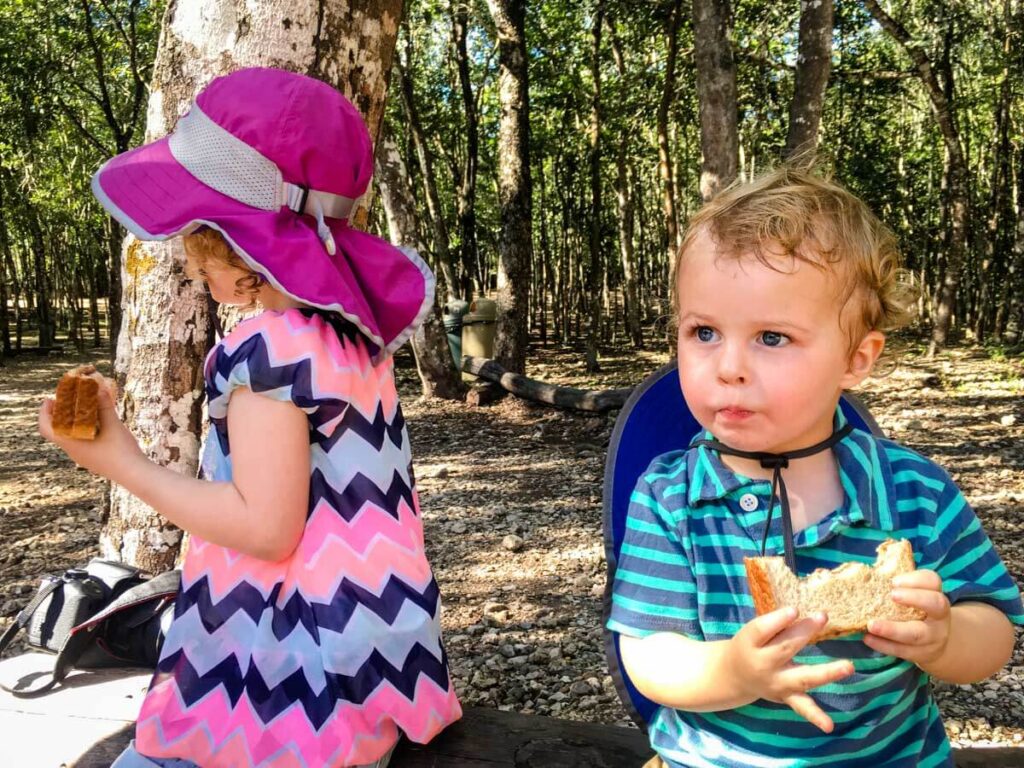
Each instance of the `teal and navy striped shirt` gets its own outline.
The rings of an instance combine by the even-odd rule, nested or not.
[[[670,630],[704,642],[729,638],[755,616],[742,557],[760,555],[771,483],[739,476],[722,463],[718,453],[704,446],[658,456],[639,480],[631,498],[625,535],[615,577],[608,629],[635,637]],[[851,659],[856,670],[852,676],[810,692],[835,723],[834,733],[826,735],[784,705],[761,700],[729,711],[699,713],[660,707],[649,727],[652,746],[671,767],[699,768],[809,766],[953,766],[950,748],[926,674],[911,663],[875,652],[855,635],[808,646],[794,659],[799,663],[820,663],[839,658]],[[796,563],[800,575],[848,561],[874,562],[877,546],[888,537],[910,540],[917,566],[938,572],[951,603],[980,600],[999,608],[1014,623],[1024,624],[1020,592],[960,491],[940,467],[909,449],[856,430],[833,448],[845,494],[843,506],[795,536]],[[775,509],[766,555],[782,555],[781,514]],[[837,411],[837,428],[846,422]]]

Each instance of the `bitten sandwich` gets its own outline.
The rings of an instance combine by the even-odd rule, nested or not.
[[[797,607],[801,619],[822,610],[828,614],[828,622],[810,642],[817,642],[867,630],[868,622],[874,619],[884,619],[896,621],[923,620],[925,613],[919,609],[897,604],[891,597],[894,577],[915,570],[912,548],[908,540],[887,540],[878,546],[875,564],[871,566],[861,563],[847,562],[832,570],[819,569],[800,579],[787,566],[783,557],[763,557],[743,558],[757,616],[788,606]]]

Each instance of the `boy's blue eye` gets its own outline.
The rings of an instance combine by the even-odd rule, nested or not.
[[[698,326],[695,330],[694,334],[699,341],[707,343],[715,340],[715,331],[711,327],[705,326]]]
[[[770,347],[776,347],[783,346],[789,342],[788,337],[780,333],[772,331],[766,331],[761,333],[761,343]]]

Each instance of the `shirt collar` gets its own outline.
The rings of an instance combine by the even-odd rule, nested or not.
[[[834,446],[844,497],[843,514],[851,521],[864,521],[872,527],[886,531],[895,530],[889,489],[893,488],[891,467],[882,447],[874,436],[855,428],[851,433]],[[756,480],[737,474],[724,464],[719,453],[705,445],[692,447],[695,441],[714,438],[710,432],[704,430],[693,438],[687,458],[687,491],[689,505],[719,500],[730,495],[738,489],[761,483],[767,484],[768,480]],[[841,408],[837,407],[834,419],[834,429],[841,429],[848,421]]]

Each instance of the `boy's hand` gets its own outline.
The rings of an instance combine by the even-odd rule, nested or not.
[[[865,634],[864,641],[873,650],[909,661],[921,666],[925,666],[939,659],[945,651],[949,640],[951,623],[951,605],[943,591],[941,578],[934,571],[921,569],[895,577],[892,596],[895,602],[923,610],[927,616],[922,621],[908,621],[872,620],[868,626],[869,634]]]
[[[42,437],[60,447],[78,465],[109,479],[113,479],[121,466],[143,455],[135,438],[117,416],[115,404],[116,384],[95,372],[92,376],[99,382],[98,393],[100,424],[99,433],[94,440],[77,439],[55,434],[52,426],[54,398],[50,397],[45,398],[40,409],[38,419],[38,429]]]
[[[823,664],[807,665],[794,664],[792,659],[828,621],[824,612],[796,622],[798,612],[792,608],[783,608],[751,620],[729,641],[729,667],[733,672],[736,684],[754,700],[761,698],[786,705],[826,733],[830,733],[834,726],[833,721],[806,692],[812,689],[839,680],[852,674],[854,670],[851,661],[841,660]]]

